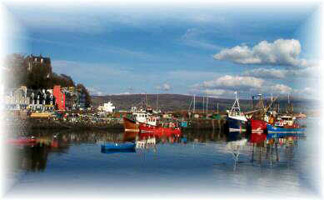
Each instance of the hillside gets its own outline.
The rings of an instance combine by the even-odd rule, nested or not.
[[[133,105],[138,107],[144,102],[146,98],[149,105],[155,109],[156,109],[157,105],[157,94],[132,94],[130,95],[118,95],[96,96],[92,96],[92,104],[95,108],[104,103],[110,101],[116,106],[117,110],[129,110]],[[177,94],[158,94],[158,108],[164,111],[171,111],[188,110],[192,102],[193,98],[192,96]],[[217,102],[220,111],[225,111],[226,109],[230,109],[234,101],[233,99],[209,98],[208,102],[208,111],[216,111],[217,107]],[[316,101],[302,99],[290,98],[296,112],[300,112],[301,111],[305,112],[308,110],[313,108]],[[240,102],[241,108],[243,111],[247,110],[251,110],[252,106],[251,100],[245,100],[243,98]],[[287,97],[282,97],[277,100],[277,103],[279,103],[280,109],[285,109],[287,105]],[[196,97],[196,110],[203,110],[203,97]]]

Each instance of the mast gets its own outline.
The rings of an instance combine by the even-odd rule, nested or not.
[[[156,107],[156,111],[158,111],[158,105],[159,107],[158,102],[158,94],[157,92],[157,96]]]
[[[206,96],[206,113],[208,113],[208,96]]]
[[[195,113],[195,95],[194,93],[193,100],[193,113]]]
[[[217,115],[219,112],[219,103],[217,101]]]
[[[203,104],[202,102],[203,106],[203,114],[204,112],[204,108],[205,104],[204,100],[204,96],[202,96]]]
[[[231,109],[229,114],[232,115],[236,115],[241,113],[240,108],[239,102],[238,98],[237,91],[235,91],[235,100],[233,105]]]

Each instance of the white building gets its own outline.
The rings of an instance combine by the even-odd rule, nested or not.
[[[115,106],[113,106],[112,102],[109,101],[108,103],[104,103],[104,105],[103,106],[99,106],[98,109],[98,110],[103,111],[110,113],[114,112],[115,108]]]

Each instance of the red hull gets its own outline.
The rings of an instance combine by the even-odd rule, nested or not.
[[[167,128],[159,126],[152,126],[145,124],[140,124],[139,127],[141,136],[144,137],[166,137],[175,136],[179,137],[181,134],[181,132],[180,128]]]
[[[134,121],[125,117],[123,119],[124,123],[124,127],[126,132],[139,132],[139,125]]]
[[[20,138],[16,139],[10,139],[6,142],[10,144],[21,145],[32,145],[36,144],[36,139],[28,138]]]
[[[265,141],[267,137],[266,133],[267,127],[267,122],[266,122],[262,120],[250,119],[251,127],[251,133],[250,142],[253,143],[260,143]]]
[[[251,129],[252,133],[263,134],[261,133],[266,133],[267,127],[267,122],[266,122],[262,120],[250,119],[251,125]]]
[[[267,137],[268,136],[264,133],[260,134],[256,133],[252,133],[250,138],[250,142],[253,143],[261,143],[265,141]]]

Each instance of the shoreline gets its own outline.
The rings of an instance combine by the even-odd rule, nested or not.
[[[97,122],[93,123],[89,122],[71,122],[57,121],[49,119],[26,118],[28,119],[22,119],[10,120],[10,124],[9,122],[5,127],[10,128],[28,130],[37,130],[41,129],[48,130],[117,130],[124,131],[124,125],[118,121],[112,122],[113,123]],[[224,120],[208,119],[198,119],[188,121],[190,125],[188,127],[184,127],[180,128],[184,131],[187,130],[218,130],[222,129],[224,124]]]

